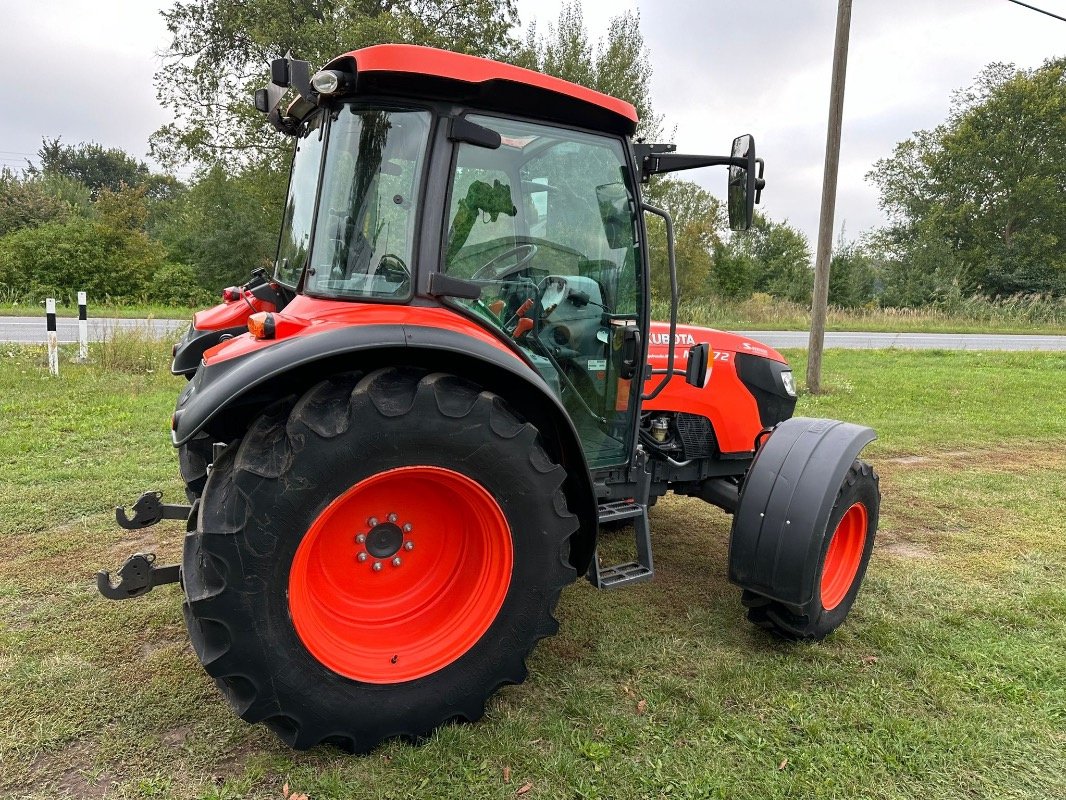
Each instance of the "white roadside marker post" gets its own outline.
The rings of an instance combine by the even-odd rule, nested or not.
[[[88,360],[87,312],[86,297],[86,292],[80,290],[77,295],[79,310],[78,322],[79,328],[79,361],[84,362]]]
[[[46,305],[47,342],[48,348],[48,362],[51,375],[58,376],[59,372],[58,343],[56,321],[56,304],[54,298],[46,298]]]

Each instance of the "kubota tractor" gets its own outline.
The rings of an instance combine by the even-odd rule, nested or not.
[[[667,490],[700,498],[733,514],[728,571],[752,622],[790,639],[820,639],[841,624],[855,600],[872,549],[879,508],[878,478],[857,455],[875,436],[869,428],[832,420],[791,418],[797,397],[791,369],[776,351],[741,336],[677,324],[671,217],[643,201],[640,187],[653,175],[704,166],[728,166],[728,210],[733,227],[746,228],[763,183],[751,136],[736,138],[729,156],[697,156],[632,139],[638,119],[630,104],[567,82],[493,61],[415,46],[381,45],[342,55],[311,76],[307,62],[279,58],[255,103],[277,130],[295,139],[295,151],[274,271],[223,293],[224,304],[200,313],[174,352],[173,371],[190,379],[178,399],[171,427],[191,505],[168,505],[153,491],[116,517],[128,529],[168,519],[188,519],[182,564],[158,567],[152,554],[132,555],[115,583],[102,571],[97,584],[108,598],[134,597],[161,583],[181,581],[190,639],[202,664],[242,719],[263,722],[295,749],[329,742],[362,753],[389,736],[419,737],[452,719],[476,720],[497,688],[526,678],[525,659],[538,640],[557,631],[553,611],[562,588],[583,574],[603,590],[629,586],[654,575],[648,509]],[[650,321],[647,214],[666,220],[673,299],[669,324]],[[633,525],[636,559],[611,566],[597,558],[598,530]]]

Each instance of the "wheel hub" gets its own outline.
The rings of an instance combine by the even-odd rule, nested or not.
[[[390,522],[383,522],[375,526],[368,532],[365,544],[367,552],[372,556],[379,559],[386,559],[391,557],[399,551],[403,544],[403,532],[399,526]]]

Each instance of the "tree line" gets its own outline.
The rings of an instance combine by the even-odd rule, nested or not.
[[[599,41],[590,39],[579,2],[564,5],[557,20],[520,36],[514,2],[491,0],[337,0],[293,3],[286,0],[180,0],[163,13],[172,39],[155,79],[159,96],[175,120],[152,135],[149,150],[161,173],[118,149],[44,139],[36,163],[21,172],[0,171],[0,301],[62,297],[80,289],[121,302],[197,305],[272,261],[284,197],[291,142],[277,135],[250,103],[253,90],[265,83],[267,62],[289,51],[318,65],[347,50],[385,41],[425,44],[503,60],[582,84],[634,103],[641,120],[638,137],[663,142],[665,121],[652,106],[650,57],[635,13],[616,15]],[[1066,58],[1029,70],[994,64],[981,73],[972,87],[956,94],[948,120],[932,130],[916,132],[875,165],[868,176],[878,187],[890,224],[854,240],[838,239],[832,262],[830,302],[842,306],[922,306],[949,296],[1066,295]],[[757,215],[751,232],[729,233],[721,203],[696,182],[659,175],[643,191],[649,201],[670,211],[675,221],[677,263],[683,297],[744,299],[758,292],[809,304],[812,280],[812,250],[805,235],[787,222]],[[648,220],[653,264],[653,294],[665,296],[667,289],[665,232],[657,218]],[[184,184],[166,171],[192,166],[194,179]]]

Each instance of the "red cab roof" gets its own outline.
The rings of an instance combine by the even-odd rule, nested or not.
[[[358,92],[362,90],[366,78],[377,88],[431,96],[449,96],[455,92],[442,91],[448,84],[467,86],[466,99],[485,101],[486,105],[517,111],[519,106],[527,107],[527,116],[556,118],[566,122],[568,117],[577,117],[574,122],[613,129],[629,134],[634,131],[638,120],[636,110],[630,103],[567,81],[520,67],[483,58],[423,46],[396,44],[383,44],[352,51],[336,59],[327,67],[338,67],[342,61],[355,61]],[[545,104],[537,99],[562,101]],[[411,82],[412,77],[422,78],[417,82]],[[582,107],[591,114],[579,113]]]

